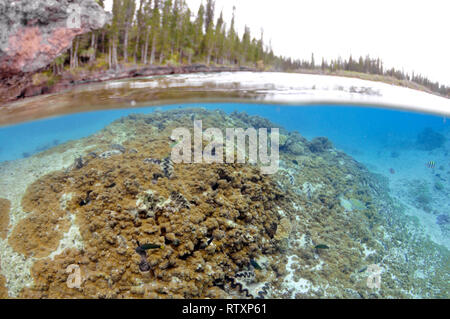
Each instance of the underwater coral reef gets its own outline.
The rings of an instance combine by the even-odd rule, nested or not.
[[[224,130],[228,127],[280,127],[264,118],[236,112],[211,111],[198,108],[154,112],[150,114],[133,114],[115,121],[94,135],[59,145],[22,160],[22,164],[44,165],[51,158],[58,158],[55,165],[35,178],[15,193],[1,193],[0,210],[2,237],[0,244],[1,260],[0,292],[11,297],[35,298],[350,298],[449,297],[445,284],[449,269],[434,266],[448,263],[448,252],[420,235],[419,227],[399,211],[387,192],[387,180],[368,171],[365,167],[343,152],[334,148],[332,142],[323,136],[309,141],[299,133],[280,128],[280,168],[275,175],[263,175],[257,164],[201,164],[175,163],[170,159],[172,130],[178,127],[192,128],[193,120],[203,120],[203,128],[214,127]],[[382,266],[380,289],[367,287],[368,267],[374,264]],[[79,268],[81,276],[79,286],[67,285],[72,264]],[[0,168],[1,175],[14,164],[9,163]],[[10,271],[19,264],[23,269],[19,273]],[[11,211],[11,220],[2,218]]]

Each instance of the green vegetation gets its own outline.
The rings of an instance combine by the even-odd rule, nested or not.
[[[394,68],[385,69],[382,60],[379,58],[373,59],[368,54],[365,58],[361,56],[357,59],[353,59],[351,55],[347,60],[340,58],[328,61],[322,58],[321,65],[316,65],[313,54],[310,61],[302,60],[297,60],[293,61],[289,59],[283,61],[282,66],[284,69],[303,73],[326,74],[350,77],[354,77],[374,81],[379,81],[387,83],[435,93],[445,97],[450,97],[450,87],[431,81],[422,75],[413,73],[409,74]]]
[[[252,37],[250,29],[246,27],[243,35],[239,36],[235,28],[235,9],[230,23],[224,21],[222,13],[216,20],[215,13],[215,0],[207,0],[205,5],[201,4],[195,15],[183,0],[113,0],[112,15],[112,23],[104,28],[77,37],[73,42],[72,48],[53,62],[51,67],[54,74],[60,74],[64,68],[76,69],[80,68],[92,71],[103,69],[117,69],[122,66],[169,65],[177,66],[184,64],[200,63],[208,65],[245,66],[266,70],[339,75],[385,82],[431,92],[450,97],[450,88],[431,81],[420,75],[414,74],[410,75],[393,68],[386,70],[379,58],[373,59],[368,56],[355,59],[350,56],[348,60],[339,59],[328,61],[323,58],[319,66],[312,53],[311,59],[307,61],[275,56],[270,44],[265,43],[263,30],[258,38]],[[104,0],[97,0],[100,6],[104,6]]]
[[[44,85],[49,87],[54,85],[59,79],[59,76],[55,74],[48,70],[42,72],[34,74],[32,77],[32,84],[35,85]]]
[[[96,59],[106,60],[108,69],[116,69],[121,66],[134,65],[176,65],[198,63],[224,65],[239,65],[255,67],[262,69],[267,65],[275,65],[280,58],[275,57],[271,48],[264,44],[262,31],[259,39],[252,37],[249,28],[245,28],[244,34],[240,38],[235,29],[235,14],[228,25],[221,14],[216,20],[214,16],[215,0],[207,0],[205,5],[201,5],[195,15],[183,0],[114,0],[112,10],[113,16],[111,24],[100,30],[79,36],[75,39],[69,54],[54,62],[54,68],[55,74],[61,72],[61,59],[65,60],[70,69],[74,69],[88,65],[96,65]],[[97,2],[103,7],[103,0]],[[102,69],[106,64],[102,63]]]

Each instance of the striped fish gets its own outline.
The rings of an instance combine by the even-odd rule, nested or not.
[[[435,168],[436,163],[434,161],[430,161],[425,165],[429,168]]]

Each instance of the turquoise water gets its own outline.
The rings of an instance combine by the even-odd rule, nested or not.
[[[236,111],[246,112],[250,115],[257,115],[267,118],[289,130],[296,130],[309,139],[319,136],[326,136],[338,147],[348,151],[362,152],[368,149],[386,148],[399,149],[405,147],[404,143],[414,144],[418,133],[428,127],[440,133],[448,133],[450,129],[450,122],[439,116],[386,109],[351,106],[316,105],[312,106],[296,106],[241,104],[191,104],[154,107],[90,112],[64,116],[0,128],[0,161],[12,160],[28,156],[66,141],[85,137],[98,131],[120,117],[135,113],[147,114],[158,110],[167,110],[179,108],[202,107],[210,110],[219,109],[229,113]]]
[[[367,261],[352,266],[351,282],[366,280],[368,264],[383,266],[383,280],[391,280],[388,292],[369,290],[354,288],[353,293],[365,297],[406,297],[418,298],[441,297],[448,298],[449,291],[444,288],[449,276],[450,213],[450,122],[439,116],[383,108],[334,105],[287,106],[283,105],[228,103],[194,103],[188,104],[79,113],[15,125],[0,127],[0,172],[3,176],[2,187],[11,189],[1,189],[0,197],[7,197],[12,203],[11,224],[21,219],[20,199],[15,199],[14,174],[20,179],[22,160],[28,175],[34,173],[38,177],[53,170],[44,168],[46,163],[39,162],[39,153],[70,141],[78,140],[96,133],[117,120],[134,121],[134,114],[150,114],[194,108],[202,108],[210,111],[219,110],[232,117],[238,112],[267,119],[291,133],[296,131],[312,143],[316,137],[325,137],[333,144],[330,149],[316,153],[286,153],[280,162],[280,173],[276,177],[286,192],[300,196],[292,205],[297,212],[308,210],[309,201],[318,202],[311,193],[319,191],[322,195],[333,193],[332,201],[342,206],[343,214],[363,212],[374,206],[378,222],[385,235],[374,239],[373,246],[366,246],[367,239],[363,236],[355,239]],[[298,296],[344,298],[356,296],[338,287],[339,293],[328,291],[324,282],[313,286],[311,279],[297,278],[288,272],[282,280],[284,288],[274,288],[273,298],[293,298]],[[303,231],[293,234],[281,253],[286,259],[283,263],[290,266],[297,257],[303,259],[298,254],[310,239],[301,236],[309,233],[306,220],[302,225],[303,215],[291,216],[289,220]],[[21,257],[10,252],[5,240],[0,240],[2,256],[2,269],[9,269]],[[5,270],[1,274],[7,278],[10,295],[17,296],[23,287]],[[332,259],[323,259],[317,248],[312,253],[317,275]],[[324,162],[323,171],[316,176],[309,174],[306,167],[316,167]],[[343,176],[351,182],[347,186],[334,183],[335,176]],[[437,287],[428,285],[437,267],[439,276]],[[34,179],[30,179],[18,186],[20,196]],[[333,227],[325,225],[318,233],[328,234]],[[24,271],[23,282],[33,282]],[[71,154],[70,163],[80,154]],[[325,185],[318,182],[319,179],[329,181]],[[58,155],[51,155],[53,160],[58,161]],[[80,202],[88,203],[89,196]],[[65,173],[75,169],[66,167]],[[370,192],[372,198],[364,202]],[[338,263],[333,269],[344,267]],[[196,183],[208,185],[204,180]],[[334,230],[345,233],[347,229]],[[33,166],[41,170],[33,172]],[[356,197],[347,195],[353,191]],[[255,290],[255,296],[263,290]],[[325,244],[313,240],[314,244]],[[310,159],[314,164],[307,166]]]

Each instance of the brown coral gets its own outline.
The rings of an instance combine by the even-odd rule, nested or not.
[[[60,199],[62,195],[62,176],[60,172],[39,180],[29,186],[22,200],[22,206],[25,211],[31,212],[28,216],[17,223],[7,241],[14,250],[27,256],[44,257],[48,255],[58,247],[60,239],[70,226],[68,214],[61,208]]]
[[[5,239],[7,235],[10,218],[9,213],[10,215],[10,209],[11,205],[9,200],[1,198],[0,199],[0,238]]]
[[[65,251],[53,259],[38,260],[33,267],[34,287],[25,289],[22,295],[28,297],[155,297],[173,297],[194,298],[220,295],[214,287],[214,282],[249,266],[250,259],[262,253],[274,253],[276,249],[267,227],[278,223],[276,205],[284,197],[269,177],[260,175],[258,167],[238,164],[174,164],[172,176],[166,176],[161,167],[144,161],[152,153],[152,158],[165,159],[169,151],[167,135],[162,134],[155,137],[150,144],[145,139],[136,138],[123,146],[138,152],[116,154],[108,158],[92,158],[83,167],[69,171],[50,174],[40,179],[30,186],[22,202],[25,211],[32,211],[31,215],[19,223],[14,230],[10,242],[16,251],[42,257],[56,248],[62,233],[67,229],[66,214],[59,206],[62,194],[73,193],[72,199],[66,203],[67,210],[74,214],[85,246],[82,251]],[[80,264],[83,259],[83,271],[89,274],[79,290],[67,289],[65,268],[71,264]],[[139,270],[140,257],[135,251],[136,242],[160,244],[164,248],[148,250],[147,261],[151,268],[151,272],[143,273]],[[46,246],[38,237],[40,230],[50,231],[50,225],[45,225],[44,218],[53,218],[53,223],[60,223],[58,229],[63,232],[48,233]],[[39,244],[35,247],[31,244],[21,242],[27,235]],[[140,128],[146,136],[146,125]]]
[[[379,205],[372,196],[378,185],[364,168],[342,152],[330,150],[313,154],[306,146],[300,155],[289,152],[279,154],[284,166],[276,176],[262,176],[256,166],[236,164],[172,164],[170,175],[161,164],[170,154],[170,133],[173,128],[192,125],[192,119],[202,119],[204,128],[231,121],[222,112],[175,110],[167,113],[157,112],[150,115],[134,115],[118,120],[93,137],[84,139],[89,151],[99,154],[110,151],[118,136],[125,131],[128,140],[120,142],[126,151],[112,152],[107,158],[83,155],[83,164],[63,172],[55,172],[41,178],[29,187],[21,205],[30,215],[22,221],[26,234],[20,238],[19,223],[10,242],[16,251],[42,256],[32,267],[33,286],[22,290],[21,297],[37,297],[169,298],[211,298],[246,297],[238,290],[227,289],[227,280],[244,271],[255,271],[255,282],[251,282],[255,296],[264,289],[276,297],[369,297],[365,284],[365,274],[357,271],[369,263],[378,263],[384,251],[379,241],[383,236],[379,231]],[[84,249],[67,249],[52,259],[44,257],[56,248],[67,226],[68,215],[79,228]],[[68,288],[66,268],[71,265],[79,265],[82,276],[81,288]],[[141,256],[135,251],[138,240],[141,244],[154,244],[162,247],[147,250],[146,260],[151,271],[140,271]],[[382,296],[404,297],[391,278],[383,278]],[[341,196],[364,203],[366,210],[347,212],[340,204]],[[297,291],[284,283],[285,278],[314,289]],[[396,272],[406,290],[412,289],[413,282]],[[43,246],[41,250],[29,243],[23,243],[23,237],[29,237]],[[249,124],[234,116],[233,125],[244,127]],[[45,240],[37,236],[41,230],[54,232]],[[255,259],[263,270],[255,270],[249,259]],[[329,249],[317,250],[314,246],[327,243]],[[58,229],[46,222],[45,218],[52,218]],[[366,258],[366,248],[374,253]],[[36,226],[31,225],[31,218],[35,218]]]
[[[8,298],[8,292],[6,286],[6,281],[4,277],[5,276],[0,275],[0,299],[4,299]]]

